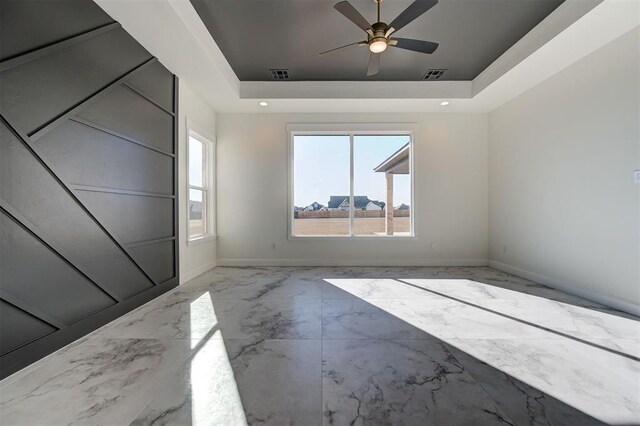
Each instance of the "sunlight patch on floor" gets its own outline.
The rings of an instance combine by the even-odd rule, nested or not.
[[[191,349],[196,348],[190,362],[191,418],[191,425],[229,424],[246,426],[247,422],[232,368],[230,363],[220,329],[212,333],[207,333],[204,338],[200,338],[200,333],[191,337]],[[205,293],[190,304],[190,316],[192,330],[197,330],[204,324],[210,324],[212,331],[217,325],[217,320],[209,291]]]
[[[218,320],[216,316],[210,293],[206,292],[190,303],[190,329],[191,349],[193,349],[200,343],[200,339],[205,336],[218,324]],[[208,328],[206,330],[202,330],[203,326]]]
[[[363,278],[359,279],[325,279],[328,283],[374,306],[500,370],[594,417],[611,424],[628,424],[637,421],[636,413],[640,410],[640,362],[634,359],[640,352],[640,323],[634,320],[521,292],[506,289],[470,280],[416,279],[399,280]]]

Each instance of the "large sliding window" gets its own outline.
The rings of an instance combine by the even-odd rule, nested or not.
[[[290,237],[358,236],[366,237],[413,236],[412,209],[412,159],[412,131],[336,131],[290,130]]]

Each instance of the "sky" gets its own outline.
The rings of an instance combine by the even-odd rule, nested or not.
[[[326,206],[331,195],[349,195],[349,136],[320,136],[296,135],[294,139],[294,204],[299,207],[305,207],[316,201]],[[354,137],[354,195],[364,195],[373,200],[386,202],[386,183],[385,174],[372,170],[409,141],[409,135],[364,135]],[[410,175],[394,175],[394,207],[403,203],[409,205],[411,198]]]
[[[202,169],[204,153],[204,144],[193,137],[189,137],[189,184],[203,187],[203,171]],[[190,197],[190,200],[202,202],[202,191],[190,189],[189,193]]]

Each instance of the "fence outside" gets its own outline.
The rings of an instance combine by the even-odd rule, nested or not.
[[[294,212],[294,219],[308,219],[331,218],[349,218],[349,211],[341,210],[323,210],[321,211],[298,211]],[[355,210],[355,218],[378,218],[385,217],[385,210]],[[410,217],[410,210],[394,210],[394,217]]]

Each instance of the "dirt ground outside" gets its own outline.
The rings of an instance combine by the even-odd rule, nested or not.
[[[189,227],[189,231],[190,237],[195,237],[200,236],[204,234],[204,224],[202,219],[191,219],[190,222]]]
[[[349,218],[315,218],[313,219],[294,219],[294,235],[349,235]],[[385,230],[385,218],[356,218],[354,222],[354,235],[377,235],[384,234]],[[403,235],[407,235],[410,231],[410,217],[396,217],[394,220],[394,234]]]

